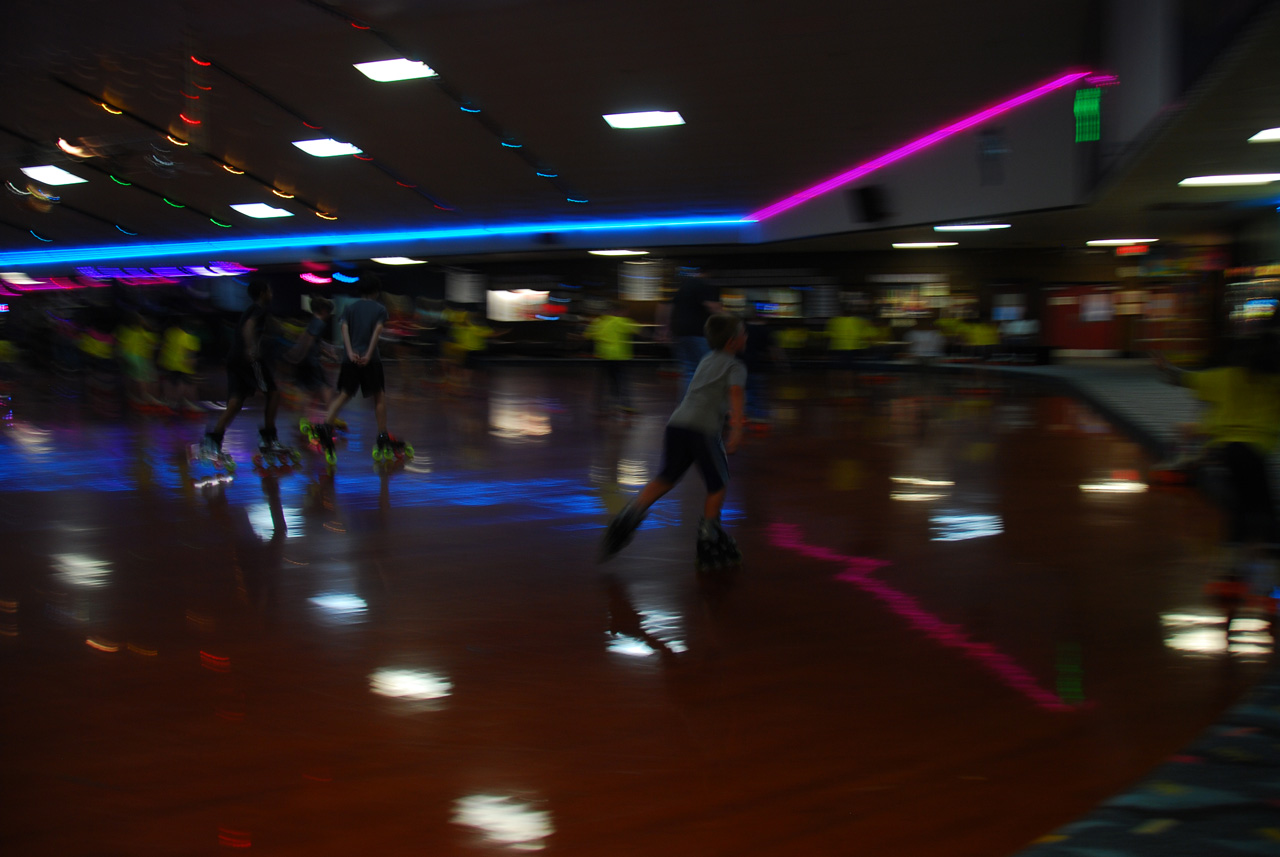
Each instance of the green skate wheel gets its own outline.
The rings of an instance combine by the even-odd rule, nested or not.
[[[404,458],[411,461],[414,457],[414,447],[410,444],[406,443],[404,447],[403,454]]]

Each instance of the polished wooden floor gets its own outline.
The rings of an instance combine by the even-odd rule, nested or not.
[[[390,420],[417,448],[412,464],[382,476],[371,467],[372,417],[361,402],[348,410],[353,430],[332,480],[312,453],[292,475],[257,476],[247,463],[259,414],[246,412],[227,438],[243,465],[232,482],[180,465],[178,450],[201,434],[201,421],[92,416],[73,398],[19,388],[0,443],[0,661],[2,737],[0,854],[190,856],[239,850],[272,855],[476,855],[538,850],[564,855],[845,855],[997,857],[1018,849],[1128,785],[1197,734],[1265,670],[1270,642],[1245,633],[1228,648],[1200,587],[1217,560],[1218,516],[1189,491],[1138,490],[1149,459],[1080,404],[1032,389],[910,379],[864,387],[855,398],[831,396],[839,381],[812,374],[774,378],[768,394],[773,425],[736,454],[725,519],[747,558],[737,574],[698,575],[692,554],[702,489],[695,475],[657,506],[631,546],[605,566],[594,562],[603,523],[655,471],[675,381],[641,369],[636,418],[596,417],[588,368],[495,368],[468,397],[396,381]]]

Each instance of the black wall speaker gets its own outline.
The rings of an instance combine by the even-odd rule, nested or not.
[[[885,189],[880,185],[867,185],[851,189],[848,193],[848,199],[851,216],[856,221],[864,223],[878,223],[892,216],[888,208]]]

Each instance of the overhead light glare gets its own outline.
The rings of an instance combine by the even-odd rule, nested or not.
[[[1005,223],[991,223],[987,224],[954,224],[937,226],[933,227],[934,231],[943,232],[979,232],[1010,228],[1011,224]]]
[[[899,242],[892,244],[893,248],[898,249],[931,249],[943,247],[956,246],[958,242]]]
[[[263,203],[251,203],[249,204],[236,204],[229,206],[233,209],[247,216],[255,218],[270,218],[287,217],[292,216],[292,212]]]
[[[1125,246],[1139,244],[1155,243],[1160,240],[1157,238],[1117,238],[1113,239],[1100,239],[1090,240],[1086,242],[1087,246]]]
[[[68,142],[62,138],[57,139],[57,145],[60,149],[68,154],[78,157],[91,157],[93,153],[84,148],[76,146]]]
[[[610,250],[589,250],[589,254],[601,256],[633,256],[648,255],[650,251],[621,249],[614,249]]]
[[[1191,187],[1204,186],[1241,186],[1260,185],[1280,181],[1280,173],[1261,173],[1257,174],[1211,175],[1185,178],[1179,182],[1179,186]]]
[[[402,257],[374,257],[370,260],[385,265],[408,265],[425,264],[427,260],[419,260],[400,256]]]
[[[1280,127],[1263,130],[1249,138],[1248,142],[1252,143],[1265,142],[1280,142]]]
[[[310,155],[317,157],[331,157],[345,155],[360,155],[363,150],[351,144],[335,140],[331,138],[324,139],[293,141],[292,144]]]
[[[279,190],[275,188],[271,188],[272,193],[277,196],[284,199],[292,199],[296,196],[293,194],[284,192]]]
[[[87,180],[72,174],[58,167],[50,165],[27,167],[20,168],[22,172],[30,178],[48,185],[61,185],[87,182]]]
[[[391,82],[410,79],[428,78],[438,76],[436,72],[424,63],[403,58],[354,64],[354,67],[368,78],[377,82]]]
[[[245,171],[236,168],[228,164],[223,163],[225,164],[221,164],[222,168],[228,172],[235,175],[243,175]]]
[[[630,129],[681,125],[686,124],[678,111],[643,111],[628,113],[604,114],[603,118],[613,129]]]
[[[114,115],[120,115],[124,112],[122,110],[112,107],[104,102],[100,102],[100,106],[107,112]]]

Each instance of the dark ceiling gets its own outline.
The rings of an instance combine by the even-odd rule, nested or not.
[[[828,0],[603,3],[598,0],[293,0],[70,2],[6,2],[0,127],[0,169],[12,186],[0,205],[0,251],[113,243],[600,218],[743,214],[1011,92],[1097,60],[1097,3],[1021,2],[863,4]],[[1162,201],[1217,199],[1211,191],[1180,195],[1167,178],[1210,144],[1185,129],[1173,138],[1152,140],[1145,160],[1135,160],[1099,200],[1098,218],[1130,219]],[[1255,122],[1261,96],[1276,104],[1275,26],[1254,49],[1254,95],[1231,100],[1220,93],[1191,108],[1224,110],[1207,118],[1222,141]],[[439,77],[379,84],[362,77],[351,64],[400,56],[424,60]],[[89,181],[45,190],[61,197],[57,203],[16,192],[32,190],[20,167],[54,163]],[[610,129],[601,114],[653,109],[681,111],[684,126],[628,131]],[[1071,220],[1063,215],[1022,232],[985,239],[1039,244],[1070,240]],[[324,137],[354,143],[366,157],[315,158],[300,151],[290,141]],[[285,209],[294,216],[255,221],[228,207],[257,201]],[[868,236],[823,239],[834,248],[857,249]],[[59,137],[92,156],[80,158],[58,149]]]

